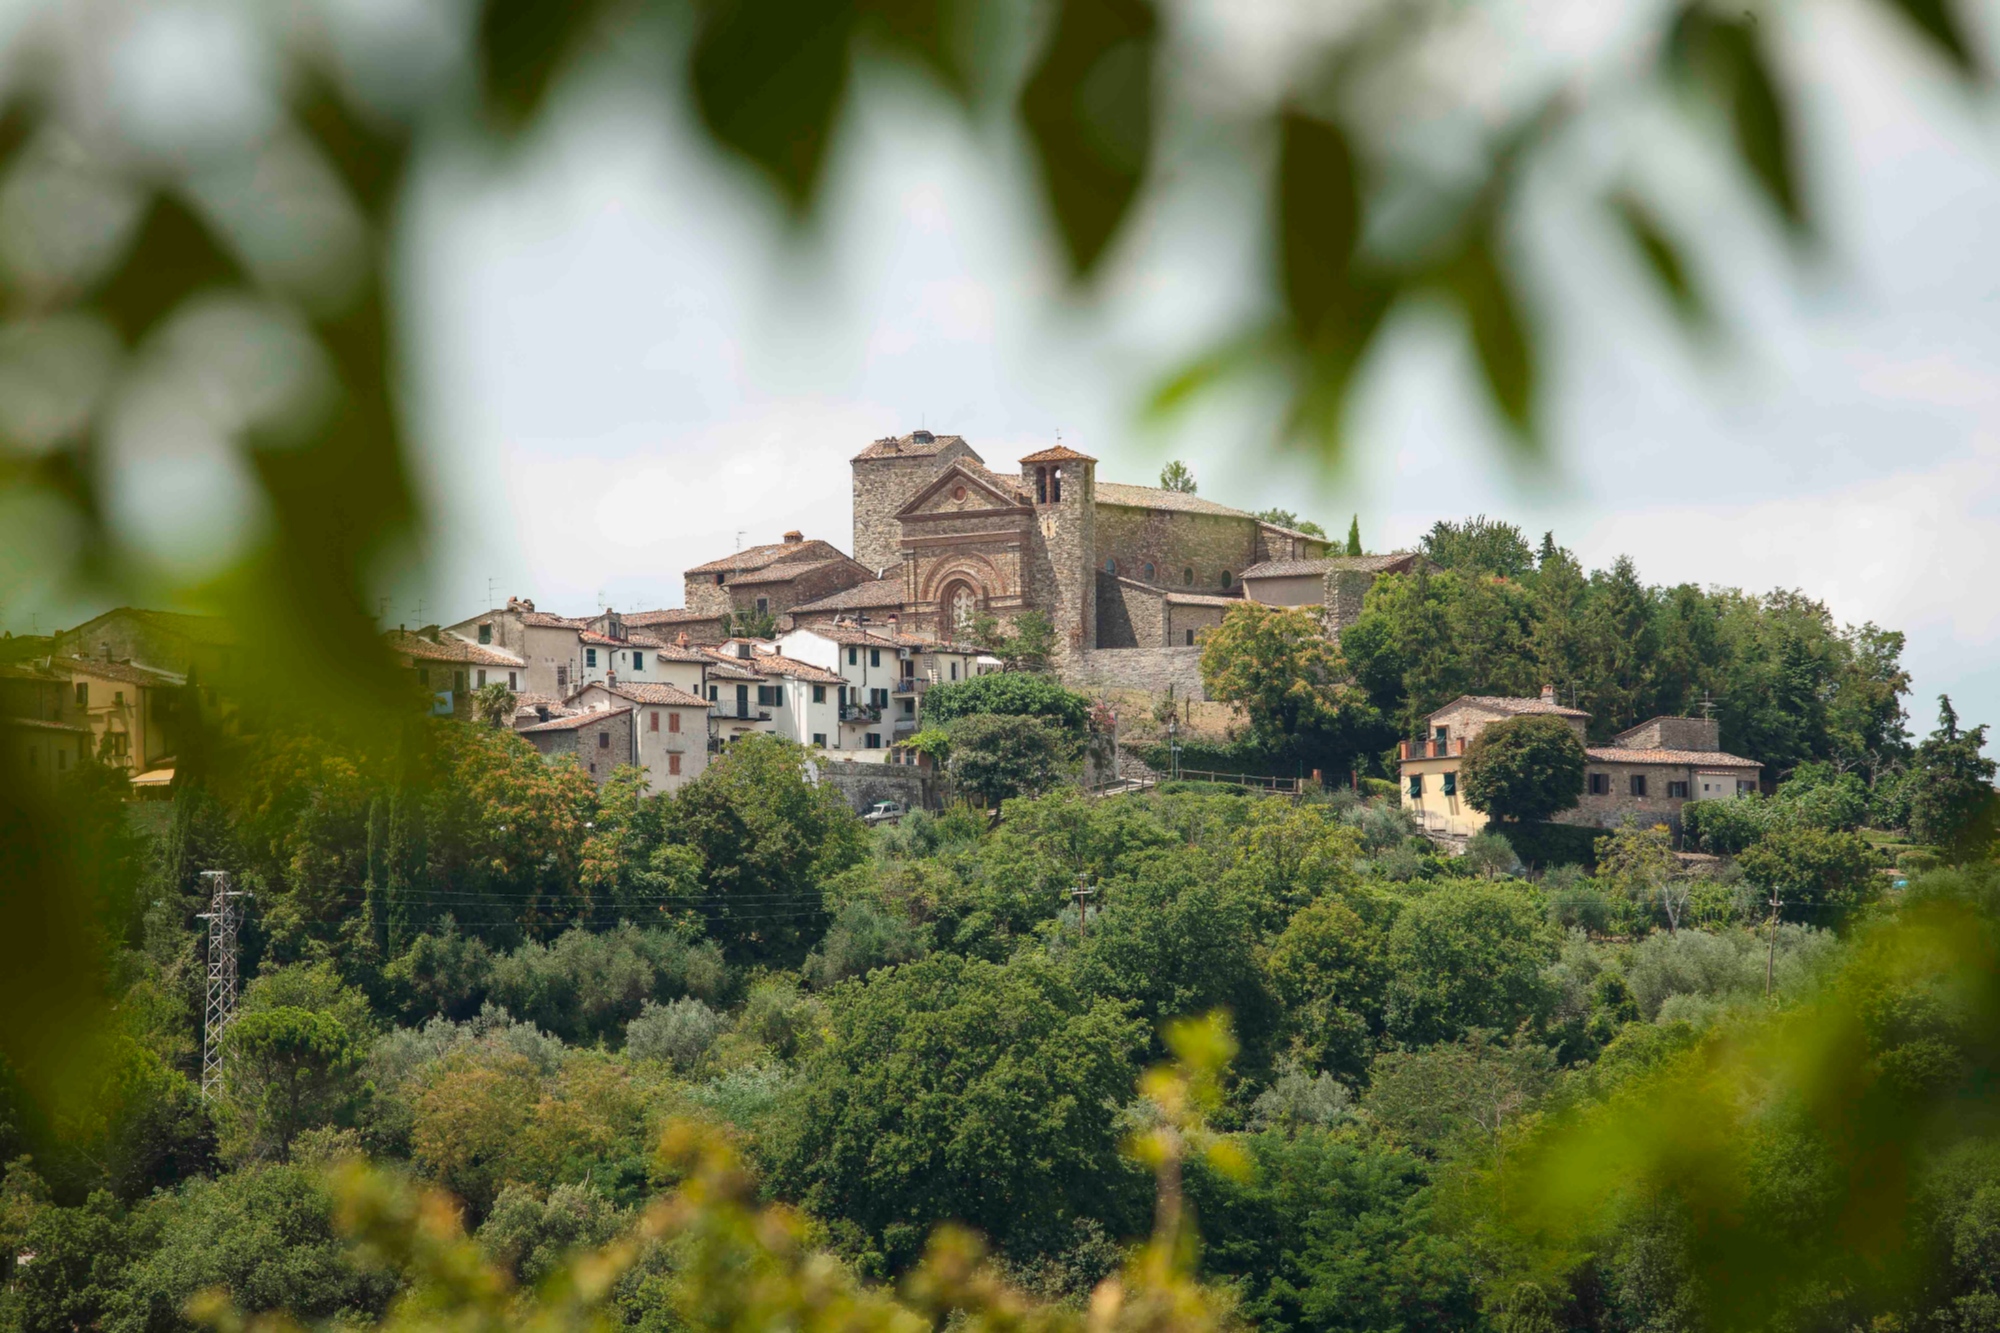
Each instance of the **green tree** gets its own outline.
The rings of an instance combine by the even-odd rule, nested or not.
[[[1191,494],[1197,492],[1197,482],[1192,472],[1180,459],[1170,461],[1162,470],[1159,479],[1160,487],[1168,491]]]
[[[826,926],[820,884],[866,856],[868,834],[836,789],[807,781],[804,752],[796,745],[773,736],[753,735],[740,739],[677,794],[664,813],[667,838],[700,854],[702,895],[698,901],[710,934],[732,959],[797,965]]]
[[[1357,513],[1352,517],[1349,531],[1347,535],[1345,553],[1348,557],[1357,557],[1364,554]]]
[[[1270,949],[1268,965],[1274,989],[1281,1000],[1285,1024],[1307,1060],[1356,1085],[1362,1080],[1383,1032],[1387,986],[1389,982],[1386,931],[1370,925],[1338,896],[1329,895],[1295,913]]]
[[[17,1252],[33,1258],[14,1273],[10,1303],[22,1333],[65,1333],[106,1327],[106,1320],[118,1302],[128,1266],[138,1245],[128,1214],[108,1192],[93,1192],[83,1206],[70,1209],[43,1205],[29,1212]]]
[[[923,705],[925,722],[942,725],[972,714],[999,714],[1040,717],[1051,722],[1065,735],[1080,743],[1090,724],[1090,700],[1065,688],[1051,677],[1020,672],[998,672],[937,686],[926,692]]]
[[[767,1148],[772,1184],[819,1216],[849,1219],[861,1229],[880,1261],[896,1271],[913,1262],[930,1227],[954,1218],[977,1228],[1010,1253],[1035,1253],[1083,1216],[1107,1220],[1119,1232],[1132,1222],[1132,1181],[1116,1154],[1117,1132],[1104,1107],[1128,1101],[1145,1030],[1116,1000],[1087,998],[1052,963],[1028,953],[1005,965],[938,954],[831,992],[826,1043],[789,1099]]]
[[[1386,1052],[1375,1060],[1363,1108],[1398,1141],[1428,1155],[1437,1155],[1468,1141],[1496,1154],[1506,1126],[1531,1110],[1555,1083],[1555,1052],[1526,1041],[1497,1041],[1491,1032],[1474,1029],[1456,1041],[1442,1041],[1421,1049]]]
[[[1911,832],[1920,839],[1946,849],[1948,855],[1962,859],[1971,857],[1994,840],[1996,820],[1995,763],[1982,755],[1988,728],[1984,725],[1962,731],[1948,696],[1940,696],[1939,726],[1918,749],[1908,794]]]
[[[1045,671],[1055,648],[1054,625],[1046,614],[1037,610],[1027,610],[1014,617],[1011,632],[997,617],[982,611],[974,616],[970,631],[972,642],[983,651],[1001,659],[1007,673],[1039,673]]]
[[[224,1050],[223,1096],[233,1121],[225,1146],[236,1158],[288,1161],[294,1141],[304,1131],[339,1118],[354,1090],[347,1079],[359,1061],[359,1052],[347,1027],[329,1014],[282,1006],[242,1013],[226,1031]]]
[[[1466,748],[1459,776],[1464,795],[1469,805],[1498,819],[1519,822],[1539,821],[1576,805],[1583,791],[1586,756],[1583,745],[1567,722],[1558,716],[1529,714],[1488,724]]]
[[[1846,916],[1875,898],[1880,882],[1881,857],[1863,837],[1855,833],[1831,832],[1808,827],[1785,827],[1774,830],[1739,855],[1738,863],[1753,884],[1779,891],[1785,901],[1786,916],[1821,928],[1839,925]]]
[[[1534,571],[1534,555],[1520,529],[1513,524],[1488,519],[1484,514],[1457,523],[1440,520],[1420,539],[1419,549],[1428,560],[1442,569],[1518,579]]]
[[[958,785],[991,807],[1016,796],[1041,794],[1058,784],[1074,751],[1073,743],[1047,719],[1028,715],[972,714],[953,720],[946,729],[950,742],[949,772]]]
[[[1510,1033],[1524,1025],[1537,1029],[1550,1013],[1557,994],[1544,969],[1556,958],[1558,938],[1537,901],[1525,890],[1496,883],[1458,881],[1442,885],[1405,907],[1388,934],[1386,1024],[1390,1035],[1412,1046],[1453,1039],[1474,1028]]]
[[[1254,731],[1269,744],[1280,744],[1333,729],[1340,717],[1345,673],[1338,651],[1311,610],[1247,603],[1230,608],[1220,626],[1204,633],[1201,654],[1202,681],[1210,698],[1243,706]]]
[[[1261,521],[1275,526],[1324,538],[1327,534],[1321,526],[1312,520],[1301,518],[1296,512],[1276,507],[1255,512],[1254,517]]]

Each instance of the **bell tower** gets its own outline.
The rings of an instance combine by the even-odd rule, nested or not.
[[[1034,604],[1048,615],[1055,630],[1057,656],[1064,662],[1075,662],[1095,644],[1096,611],[1094,458],[1059,444],[1021,458],[1022,482],[1033,505],[1041,546],[1028,568],[1027,586]]]

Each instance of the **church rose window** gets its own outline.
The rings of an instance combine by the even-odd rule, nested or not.
[[[951,493],[952,497],[955,501],[962,501],[966,498],[967,492],[965,487],[961,485],[954,487]]]

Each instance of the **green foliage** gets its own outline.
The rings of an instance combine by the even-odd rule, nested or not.
[[[1181,460],[1176,459],[1171,461],[1161,469],[1159,484],[1162,489],[1169,491],[1190,494],[1196,493],[1198,488],[1194,474]]]
[[[224,1146],[238,1159],[286,1161],[299,1134],[338,1118],[352,1092],[346,1078],[360,1058],[352,1034],[337,1018],[289,1006],[243,1012],[227,1030],[224,1045],[223,1095],[234,1124]]]
[[[831,997],[828,1045],[812,1059],[768,1153],[773,1183],[822,1215],[846,1217],[862,1229],[870,1249],[894,1270],[912,1263],[929,1228],[951,1218],[976,1226],[1004,1248],[1026,1247],[1064,1231],[1075,1217],[1104,1217],[1122,1226],[1129,1216],[1130,1187],[1115,1154],[1113,1129],[1100,1107],[1128,1099],[1143,1029],[1117,1002],[1089,998],[1048,964],[1026,956],[1006,966],[941,954],[879,974],[867,984],[838,988]]]
[[[957,718],[948,725],[951,749],[949,772],[958,786],[991,807],[1016,796],[1041,794],[1059,783],[1074,752],[1070,738],[1042,716],[976,713]]]
[[[1227,611],[1220,627],[1204,632],[1200,668],[1208,698],[1238,704],[1247,712],[1254,733],[1269,748],[1333,729],[1341,715],[1344,673],[1338,654],[1313,612],[1246,602]]]
[[[1563,718],[1544,715],[1524,715],[1489,724],[1466,748],[1459,776],[1465,798],[1472,807],[1502,820],[1539,822],[1560,811],[1575,807],[1583,792],[1586,757],[1583,745]]]
[[[727,1027],[726,1020],[698,998],[686,997],[662,1006],[648,1000],[625,1030],[626,1051],[633,1059],[664,1061],[683,1071],[692,1070],[715,1044]]]
[[[1977,855],[2000,831],[2000,799],[1992,788],[1997,764],[1982,755],[1987,729],[1984,725],[1961,731],[1948,696],[1941,696],[1939,726],[1918,749],[1908,795],[1911,834],[1962,859]]]
[[[1358,514],[1352,518],[1346,541],[1345,554],[1352,557],[1364,554],[1358,521]]]
[[[1507,1126],[1533,1109],[1553,1085],[1557,1063],[1553,1050],[1523,1041],[1496,1041],[1492,1033],[1474,1028],[1456,1041],[1442,1041],[1417,1050],[1384,1052],[1374,1063],[1364,1108],[1399,1143],[1432,1157],[1471,1140],[1486,1149],[1496,1149]]]
[[[1271,948],[1269,967],[1273,987],[1283,1003],[1287,1029],[1310,1064],[1327,1069],[1354,1083],[1362,1080],[1385,1026],[1384,1006],[1389,977],[1385,931],[1369,924],[1341,899],[1326,896],[1295,914]]]
[[[1419,550],[1426,559],[1440,568],[1478,575],[1494,575],[1515,580],[1533,572],[1536,557],[1520,529],[1513,524],[1487,519],[1483,514],[1461,522],[1439,521],[1420,539]]]
[[[1053,622],[1042,611],[1026,610],[1013,617],[1011,634],[996,617],[984,612],[975,614],[971,627],[971,640],[984,652],[1003,659],[1004,673],[1038,673],[1046,671],[1056,645]]]
[[[1491,826],[1468,839],[1461,863],[1465,870],[1488,879],[1517,873],[1523,866],[1507,837]]]
[[[927,724],[946,725],[961,718],[982,714],[1037,717],[1052,723],[1060,733],[1079,740],[1089,727],[1090,705],[1086,698],[1066,689],[1050,677],[1011,671],[989,674],[935,687],[924,696],[924,717]]]
[[[1864,838],[1854,833],[1829,833],[1810,828],[1787,828],[1772,832],[1740,855],[1738,861],[1750,882],[1779,892],[1785,898],[1785,915],[1821,926],[1834,926],[1874,899],[1881,885],[1882,858]]]
[[[1260,521],[1291,530],[1323,538],[1327,536],[1325,529],[1313,520],[1301,518],[1295,511],[1274,507],[1256,512],[1254,516]]]
[[[511,726],[517,704],[517,696],[504,683],[495,681],[474,690],[471,697],[472,715],[487,725],[495,728]]]
[[[1411,1045],[1453,1040],[1475,1027],[1509,1033],[1526,1024],[1531,1030],[1547,1019],[1556,997],[1543,971],[1556,955],[1557,938],[1540,905],[1526,890],[1499,885],[1458,882],[1441,885],[1405,906],[1389,933],[1386,1023],[1391,1036]]]

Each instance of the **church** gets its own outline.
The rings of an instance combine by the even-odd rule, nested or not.
[[[1244,596],[1242,574],[1263,563],[1323,558],[1329,542],[1190,493],[1097,480],[1095,458],[1060,444],[1022,457],[1014,474],[993,471],[963,437],[920,430],[873,442],[852,458],[852,541],[849,553],[794,532],[778,543],[748,549],[686,571],[683,622],[718,621],[721,615],[771,617],[784,628],[808,628],[837,621],[897,622],[901,631],[949,641],[983,613],[1006,623],[1029,609],[1046,614],[1056,631],[1058,666],[1066,676],[1087,675],[1091,659],[1128,650],[1193,649],[1199,631],[1215,624]]]

